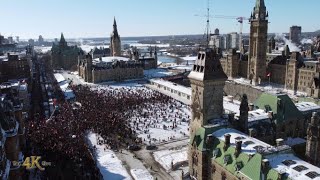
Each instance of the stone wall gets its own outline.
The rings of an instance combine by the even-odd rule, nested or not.
[[[227,81],[224,88],[224,92],[228,95],[230,95],[234,96],[235,99],[239,100],[242,95],[247,93],[248,101],[253,103],[263,92],[261,90],[254,88],[251,86],[229,81]]]

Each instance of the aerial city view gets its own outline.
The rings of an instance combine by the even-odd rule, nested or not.
[[[262,0],[161,0],[155,1],[97,0],[87,1],[12,0],[0,2],[0,148],[0,178],[14,180],[309,180],[320,180],[320,25],[316,17],[320,1]]]

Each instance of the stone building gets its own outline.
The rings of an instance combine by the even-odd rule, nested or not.
[[[251,80],[254,85],[257,85],[264,81],[266,76],[266,58],[267,44],[268,22],[268,12],[266,11],[266,7],[264,3],[264,0],[257,0],[254,9],[253,13],[251,14],[250,23],[251,23],[250,30],[250,41],[248,63],[248,71],[247,69],[248,76],[247,78]]]
[[[129,59],[133,59],[141,63],[143,67],[143,69],[147,70],[152,69],[156,69],[158,65],[158,62],[157,49],[155,46],[154,49],[151,47],[149,49],[149,53],[145,53],[143,56],[136,47],[134,47],[130,49],[129,54]]]
[[[314,112],[312,116],[311,121],[308,126],[307,135],[306,155],[307,160],[311,163],[319,167],[320,165],[320,151],[319,153],[320,147],[320,129],[319,116],[317,112]]]
[[[191,96],[191,102],[192,114],[190,126],[190,133],[192,137],[190,141],[189,148],[188,156],[189,162],[189,171],[191,176],[197,179],[211,179],[210,176],[209,161],[210,154],[197,148],[198,142],[202,140],[198,140],[195,136],[201,132],[205,133],[212,128],[210,125],[214,127],[213,125],[215,121],[223,122],[222,118],[223,116],[223,88],[227,77],[223,70],[221,66],[215,50],[207,48],[205,51],[200,51],[197,59],[193,67],[193,69],[188,76],[190,80],[192,89]]]
[[[249,79],[251,84],[258,85],[264,82],[269,82],[284,85],[285,89],[291,90],[295,92],[299,91],[305,93],[309,96],[316,98],[320,98],[320,69],[319,60],[312,56],[313,52],[291,52],[287,44],[281,54],[275,51],[275,40],[272,36],[267,42],[268,22],[268,14],[263,0],[257,0],[253,13],[250,20],[251,25],[250,30],[250,45],[248,53],[236,53],[235,50],[229,50],[227,54],[223,55],[220,61],[225,73],[227,74],[230,79],[241,77]]]
[[[188,153],[189,172],[191,179],[203,180],[230,179],[236,180],[240,179],[247,180],[266,180],[291,179],[296,180],[305,179],[309,180],[320,177],[319,173],[320,169],[302,160],[295,156],[291,148],[284,144],[284,139],[276,139],[277,147],[265,143],[255,138],[253,133],[249,132],[249,136],[237,130],[228,127],[231,120],[229,115],[227,118],[223,110],[223,87],[227,78],[213,49],[207,49],[204,51],[200,51],[197,59],[189,76],[191,84],[191,106],[192,112],[190,124],[190,139]],[[287,108],[292,109],[291,105],[281,97],[276,97],[276,105],[280,107],[275,108],[279,121],[286,116],[285,109]],[[241,120],[242,125],[245,124],[249,115],[248,103],[243,95],[243,100],[240,106]],[[263,107],[270,108],[267,106],[257,104]],[[295,127],[296,121],[291,124]],[[247,129],[246,125],[240,128]],[[286,107],[288,103],[290,107]],[[297,115],[293,113],[292,116]]]
[[[1,146],[4,151],[1,163],[2,165],[6,165],[6,158],[11,161],[22,162],[23,158],[23,155],[21,151],[25,146],[25,126],[24,124],[25,118],[23,114],[23,108],[24,104],[19,98],[19,86],[11,85],[10,83],[0,84],[1,97],[0,106],[0,116],[1,132],[5,134],[0,138],[6,142]],[[24,169],[19,165],[9,163],[10,171],[9,175],[10,179],[19,179]],[[4,168],[7,166],[0,166],[0,168]],[[0,174],[3,176],[6,174]],[[1,171],[4,173],[5,171]]]
[[[61,32],[61,37],[58,45],[54,44],[53,45],[51,51],[51,60],[53,68],[60,68],[69,69],[74,68],[77,66],[78,54],[81,50],[82,49],[76,46],[68,46],[68,44],[65,39],[63,34]]]
[[[84,56],[79,56],[78,68],[79,76],[83,78],[85,82],[98,83],[108,81],[121,81],[129,79],[136,79],[145,77],[144,76],[142,63],[123,57],[115,57],[117,56],[104,57],[93,59],[91,54],[88,54]]]
[[[110,38],[110,44],[111,56],[121,56],[121,44],[120,37],[118,33],[117,26],[115,18],[114,17],[113,31]]]
[[[8,81],[9,79],[13,79],[28,78],[30,75],[30,66],[29,66],[31,59],[25,54],[13,54],[7,53],[7,56],[0,56],[0,83]]]

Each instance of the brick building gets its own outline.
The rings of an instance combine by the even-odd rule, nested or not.
[[[0,82],[5,82],[9,80],[9,79],[13,79],[28,78],[30,75],[30,68],[31,58],[27,56],[25,55],[27,54],[13,54],[7,53],[7,56],[0,56]]]

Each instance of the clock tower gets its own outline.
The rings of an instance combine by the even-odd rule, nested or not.
[[[247,75],[253,85],[257,85],[264,81],[266,77],[266,62],[267,44],[268,22],[268,13],[265,5],[264,0],[256,0],[256,4],[251,15],[250,22],[251,23],[250,30],[250,37],[248,65],[248,73]]]

